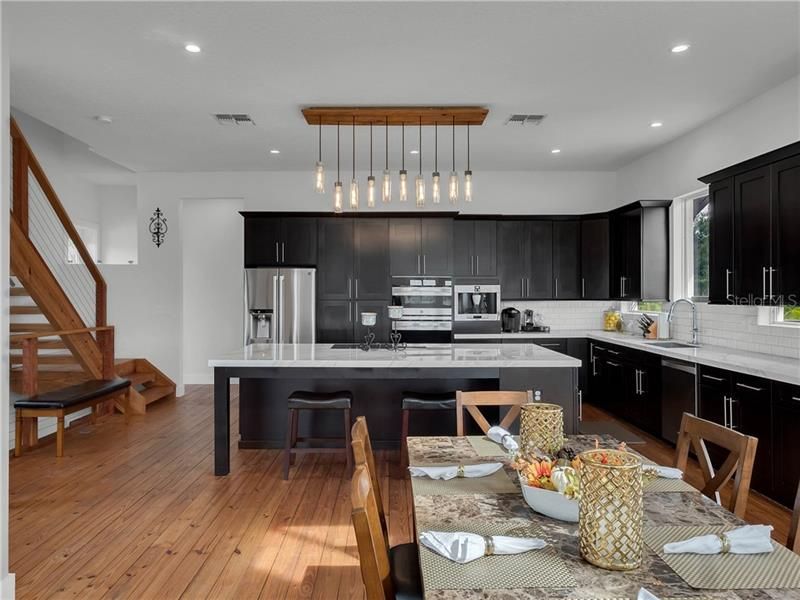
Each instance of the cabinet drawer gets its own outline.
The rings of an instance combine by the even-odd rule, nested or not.
[[[711,367],[704,366],[700,366],[699,371],[699,382],[702,386],[717,390],[723,390],[728,391],[731,385],[731,372]]]
[[[563,338],[547,338],[549,339],[537,340],[529,340],[533,343],[539,346],[558,352],[563,353],[567,353],[567,340]]]

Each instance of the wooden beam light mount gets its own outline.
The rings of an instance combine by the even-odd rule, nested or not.
[[[362,126],[371,125],[384,125],[388,122],[388,126],[415,125],[431,126],[435,124],[442,125],[466,125],[479,126],[483,124],[488,113],[488,108],[477,106],[372,106],[354,107],[331,106],[327,107],[308,107],[301,110],[308,125],[322,125],[353,124]]]

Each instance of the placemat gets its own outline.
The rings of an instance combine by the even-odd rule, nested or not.
[[[468,441],[479,456],[503,456],[507,455],[507,452],[503,446],[494,442],[485,436],[467,436]],[[514,440],[516,440],[519,444],[519,436],[512,436]]]
[[[502,468],[489,476],[473,478],[456,478],[449,480],[437,480],[426,477],[411,477],[413,495],[447,495],[519,493],[520,489],[515,485]]]
[[[643,491],[646,493],[691,492],[698,492],[700,491],[681,479],[673,479],[658,477],[645,484]]]
[[[466,564],[458,564],[437,554],[420,544],[420,562],[424,587],[426,592],[437,590],[484,589],[508,589],[554,587],[569,588],[577,585],[565,562],[557,555],[557,549],[550,544],[544,548],[514,555],[501,555],[485,556]],[[433,522],[418,525],[418,531],[461,531],[486,535],[501,535],[525,537],[543,537],[542,532],[527,520],[514,519],[501,522],[489,522],[474,520],[461,520],[456,524],[446,524]]]
[[[725,554],[711,555],[683,554],[663,554],[663,544],[682,540],[699,535],[717,534],[734,529],[729,526],[665,526],[644,529],[644,542],[690,586],[697,589],[775,589],[800,588],[800,556],[773,541],[774,552],[768,554],[748,555]]]

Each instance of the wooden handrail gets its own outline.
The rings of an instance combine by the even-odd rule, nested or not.
[[[59,337],[97,332],[103,332],[114,331],[114,326],[103,326],[99,327],[92,327],[69,330],[54,331],[34,332],[12,335],[9,337],[10,343],[17,343],[22,342],[25,340],[42,338],[43,337]]]
[[[13,162],[14,182],[12,207],[13,217],[27,236],[28,232],[28,169],[33,174],[54,211],[95,282],[96,309],[95,322],[96,326],[105,326],[107,315],[106,308],[107,294],[105,281],[53,188],[36,157],[30,148],[16,121],[11,118],[11,132],[13,148]]]

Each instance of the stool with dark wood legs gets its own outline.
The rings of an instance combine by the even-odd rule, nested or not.
[[[455,392],[432,393],[418,392],[409,392],[407,391],[402,393],[401,407],[402,411],[402,423],[400,457],[400,463],[402,467],[408,466],[407,439],[409,432],[409,419],[412,411],[454,411],[456,407],[456,396]]]
[[[284,454],[283,478],[288,479],[290,466],[294,461],[294,453],[339,453],[345,455],[347,463],[348,471],[352,469],[351,438],[351,408],[353,396],[350,391],[341,391],[329,393],[302,391],[295,391],[288,397],[288,421]],[[343,410],[344,422],[344,436],[340,438],[298,437],[298,414],[299,410]],[[343,447],[297,447],[297,442],[313,442],[316,441],[343,441]]]

